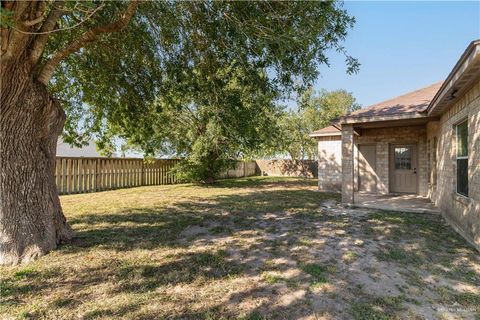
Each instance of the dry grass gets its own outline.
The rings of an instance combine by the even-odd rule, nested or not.
[[[213,187],[187,185],[145,187],[90,194],[67,196],[61,198],[66,216],[77,233],[75,241],[26,266],[0,268],[0,318],[99,319],[283,319],[304,318],[413,319],[445,317],[474,318],[480,301],[480,261],[477,253],[438,218],[433,216],[322,207],[322,202],[331,199],[339,200],[337,195],[316,192],[315,181],[290,178],[255,178],[224,181]]]

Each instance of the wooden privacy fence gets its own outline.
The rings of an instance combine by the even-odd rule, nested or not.
[[[80,157],[56,157],[55,180],[59,194],[64,194],[85,193],[140,186],[173,184],[178,182],[176,175],[170,170],[181,160],[175,159],[157,159],[147,162],[142,159],[120,158]],[[221,174],[218,178],[236,178],[255,175],[256,169],[256,161],[237,161],[236,167]]]
[[[238,178],[242,177],[255,176],[256,174],[256,161],[237,161],[235,168],[230,169],[220,174],[219,174],[218,178],[220,179],[233,178]]]
[[[318,177],[318,164],[316,160],[302,160],[280,159],[276,159],[272,160],[256,160],[257,175],[266,176],[284,176],[299,177],[314,178]]]
[[[56,184],[60,194],[85,193],[140,186],[175,184],[179,181],[172,171],[173,167],[181,160],[177,159],[157,159],[146,162],[142,159],[122,158],[78,157],[57,157],[55,173]],[[317,161],[301,160],[253,160],[251,161],[237,161],[235,168],[227,170],[219,175],[218,179],[237,178],[259,175],[282,176],[317,177]]]
[[[55,181],[60,194],[85,193],[140,186],[172,184],[176,183],[177,179],[171,170],[179,161],[178,159],[156,159],[146,163],[143,159],[113,158],[73,157],[56,157]]]

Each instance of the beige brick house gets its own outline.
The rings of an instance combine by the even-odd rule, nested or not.
[[[318,140],[319,164],[318,182],[320,190],[330,191],[334,190],[341,191],[343,204],[354,204],[357,195],[364,193],[388,195],[401,194],[410,194],[426,197],[436,205],[448,222],[470,242],[480,250],[480,39],[469,45],[445,81],[424,88],[357,111],[333,121],[332,126],[313,132],[311,136]]]

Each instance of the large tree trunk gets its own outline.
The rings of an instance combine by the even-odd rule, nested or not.
[[[218,158],[218,153],[215,151],[210,151],[208,156],[208,160],[207,167],[204,173],[205,175],[204,179],[204,183],[207,184],[211,185],[215,183],[215,177],[217,173],[216,166],[216,162]]]
[[[19,57],[6,64],[2,64],[0,71],[1,107],[0,120],[0,264],[15,264],[27,262],[45,254],[62,242],[72,238],[73,232],[67,223],[62,211],[54,179],[55,161],[57,140],[65,122],[65,115],[58,101],[52,98],[45,86],[32,78],[29,64]]]

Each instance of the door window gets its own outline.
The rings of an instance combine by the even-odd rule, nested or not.
[[[395,169],[400,170],[411,170],[411,158],[412,156],[411,147],[395,147],[394,150],[394,161]]]

